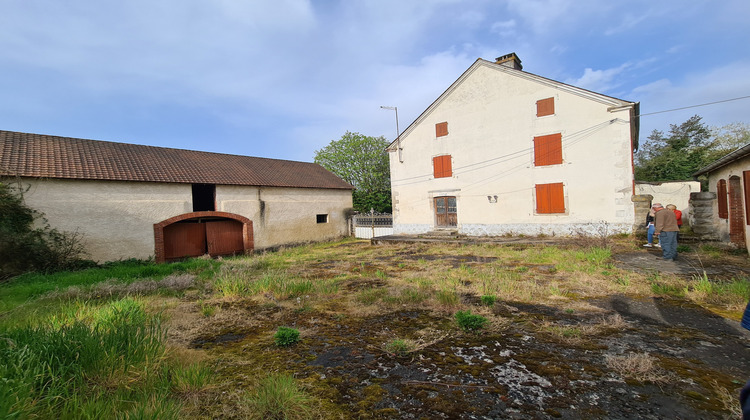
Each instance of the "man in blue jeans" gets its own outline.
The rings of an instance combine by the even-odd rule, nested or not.
[[[750,382],[749,380],[742,389],[740,393],[740,403],[742,410],[744,420],[750,420]],[[745,309],[741,324],[746,329],[750,330],[750,301]]]
[[[666,209],[659,203],[654,203],[653,207],[655,211],[655,228],[654,235],[659,238],[659,242],[663,252],[663,259],[674,261],[677,257],[677,236],[679,229],[676,218],[675,213]]]

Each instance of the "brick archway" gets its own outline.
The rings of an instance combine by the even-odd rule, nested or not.
[[[158,223],[154,224],[155,252],[155,258],[157,263],[165,262],[167,258],[165,251],[165,228],[179,222],[184,222],[194,220],[199,221],[204,218],[218,220],[228,220],[237,222],[242,225],[242,243],[243,251],[246,255],[254,250],[253,228],[252,221],[245,217],[231,213],[216,211],[198,211],[184,214],[170,218]]]

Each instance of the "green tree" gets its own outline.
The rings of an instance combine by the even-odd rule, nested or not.
[[[723,126],[713,127],[710,129],[712,137],[717,141],[718,148],[724,152],[728,153],[733,151],[750,143],[750,124],[739,122],[734,122]]]
[[[671,124],[669,132],[666,136],[662,131],[654,130],[636,156],[635,179],[641,181],[665,181],[692,180],[692,174],[702,167],[710,163],[726,153],[718,147],[718,142],[712,138],[710,129],[701,121],[701,117],[696,115],[679,125]]]
[[[355,210],[362,212],[369,212],[371,208],[378,212],[390,212],[392,208],[391,200],[389,158],[385,150],[389,143],[384,137],[373,137],[347,131],[339,140],[333,140],[328,146],[316,151],[314,161],[353,185],[356,189],[353,194],[353,202]]]

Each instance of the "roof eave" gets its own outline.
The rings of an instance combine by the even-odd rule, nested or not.
[[[720,168],[736,161],[749,155],[750,155],[750,143],[730,153],[708,165],[695,172],[692,176],[697,177],[701,175],[706,174]]]

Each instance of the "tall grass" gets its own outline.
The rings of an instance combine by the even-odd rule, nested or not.
[[[253,270],[223,270],[214,285],[216,289],[222,296],[231,297],[244,297],[262,294],[271,294],[276,299],[281,300],[298,297],[309,294],[316,293],[331,295],[338,292],[338,279],[319,279],[313,280],[292,275],[284,270],[271,270],[259,273]]]
[[[264,378],[254,392],[248,396],[247,402],[251,411],[251,418],[264,419],[283,419],[287,420],[308,419],[313,417],[313,404],[314,400],[299,388],[294,378],[288,375],[281,375],[277,374]]]
[[[192,259],[187,261],[165,264],[157,264],[148,261],[130,260],[119,262],[108,263],[100,267],[77,271],[60,272],[51,274],[30,273],[13,278],[7,282],[0,285],[0,313],[14,308],[30,300],[56,290],[61,290],[72,286],[87,287],[111,279],[116,279],[124,283],[129,283],[140,279],[149,278],[157,280],[171,274],[188,272],[209,275],[222,263],[217,261],[200,259]]]
[[[158,316],[149,315],[140,301],[128,298],[108,304],[99,309],[80,310],[69,313],[70,317],[66,319],[64,313],[59,316],[57,322],[43,326],[3,327],[0,333],[0,418],[113,418],[131,413],[127,418],[177,418],[179,402],[169,398],[177,369],[166,362],[164,341],[165,333]]]

